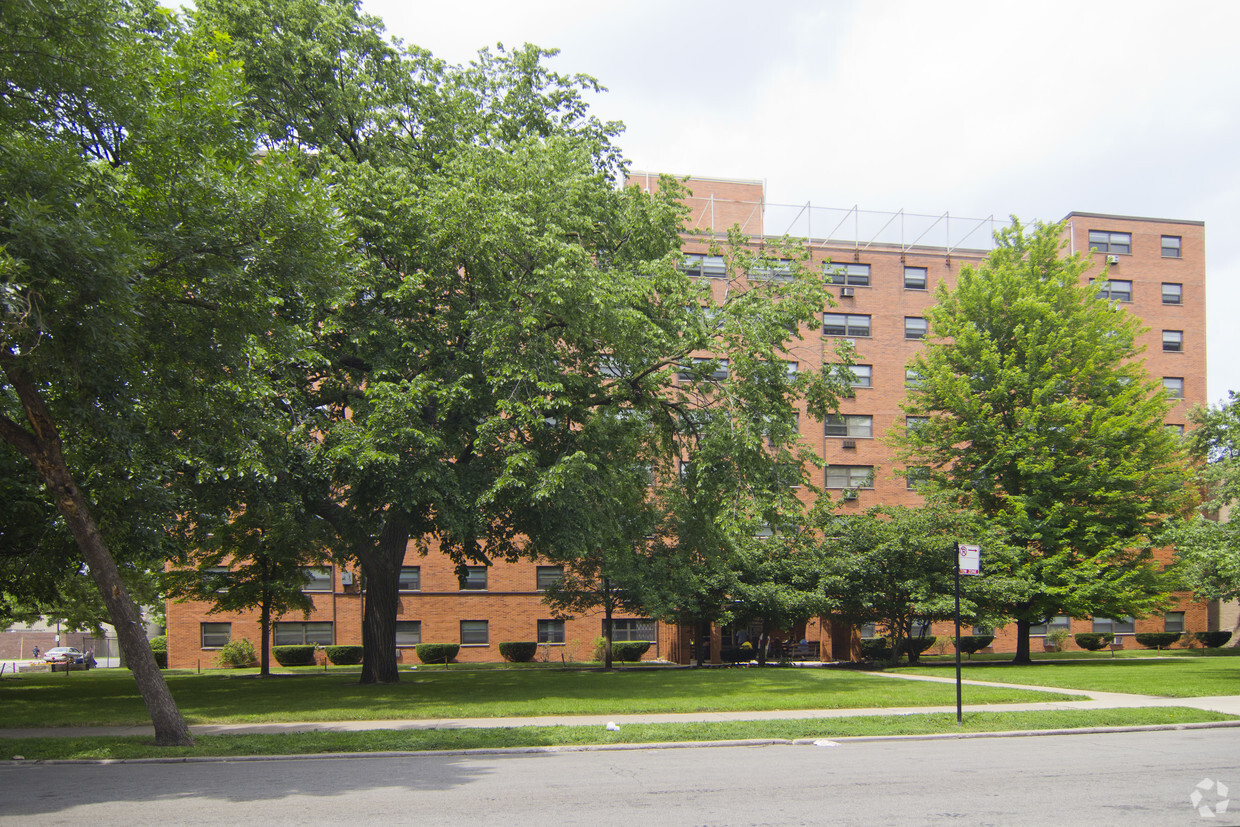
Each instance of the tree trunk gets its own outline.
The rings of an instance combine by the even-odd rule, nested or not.
[[[602,583],[605,596],[604,603],[604,610],[605,614],[604,621],[604,670],[610,672],[613,667],[612,652],[613,630],[613,602],[610,598],[610,581],[604,576]]]
[[[356,555],[366,578],[365,605],[363,617],[363,658],[361,684],[394,683],[399,682],[399,671],[396,658],[395,627],[398,601],[399,577],[409,539],[409,524],[404,515],[391,511],[386,514],[378,545],[360,549]]]
[[[260,625],[261,631],[260,654],[260,677],[270,677],[270,640],[271,618],[271,604],[269,592],[265,590],[260,610]]]
[[[1031,663],[1030,642],[1030,622],[1026,619],[1018,618],[1016,622],[1017,634],[1017,647],[1015,655],[1012,663],[1027,664]]]
[[[760,622],[760,627],[758,653],[758,666],[765,666],[767,662],[767,650],[769,643],[769,637],[767,633],[767,627],[765,617]]]
[[[124,657],[134,677],[155,729],[155,743],[159,746],[192,746],[194,741],[156,662],[144,629],[140,612],[125,587],[116,564],[65,461],[56,425],[29,376],[6,358],[3,367],[22,403],[33,432],[26,431],[7,418],[0,418],[0,436],[30,460],[46,486],[57,509],[66,522],[102,596]]]

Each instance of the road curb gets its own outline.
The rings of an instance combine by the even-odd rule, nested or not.
[[[12,766],[29,765],[56,765],[173,764],[308,760],[321,760],[539,754],[648,750],[773,746],[809,746],[828,747],[845,745],[851,743],[890,742],[1068,735],[1113,734],[1136,732],[1175,731],[1240,727],[1240,720],[1227,721],[1109,727],[1091,727],[1058,729],[876,736],[842,736],[834,738],[796,739],[747,739],[703,741],[548,746],[438,750],[330,753],[246,756],[193,756],[120,759],[14,759],[0,760],[0,765]]]

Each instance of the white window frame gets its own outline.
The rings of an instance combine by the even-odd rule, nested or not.
[[[395,623],[395,639],[397,648],[418,646],[422,641],[421,628],[421,620],[397,620]]]
[[[489,620],[460,620],[460,646],[489,646]]]
[[[855,314],[824,312],[823,317],[823,336],[830,336],[867,338],[872,336],[872,316],[867,314]],[[830,325],[828,319],[835,323]],[[828,327],[833,328],[829,332]]]

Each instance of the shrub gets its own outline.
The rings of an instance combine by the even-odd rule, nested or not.
[[[216,660],[217,665],[235,668],[241,668],[253,666],[257,661],[256,652],[252,643],[248,639],[242,638],[235,640],[231,640],[222,647],[217,655]]]
[[[617,642],[613,641],[612,648],[613,661],[630,662],[640,661],[642,656],[649,650],[650,645],[650,641],[623,641]]]
[[[967,655],[971,655],[991,645],[994,639],[994,635],[965,635],[960,638],[959,650]]]
[[[538,642],[522,641],[520,642],[499,642],[499,651],[502,657],[508,662],[523,663],[532,661],[537,652]]]
[[[1114,635],[1111,633],[1099,633],[1092,632],[1088,633],[1077,633],[1074,637],[1076,644],[1081,648],[1090,651],[1096,651],[1102,649],[1114,640]]]
[[[1229,631],[1208,631],[1195,633],[1195,638],[1202,643],[1205,647],[1214,648],[1224,645],[1231,637],[1232,633]]]
[[[882,637],[866,638],[861,640],[860,645],[862,658],[869,661],[890,660],[892,652],[889,639]]]
[[[1181,638],[1180,633],[1174,632],[1148,632],[1144,633],[1138,633],[1134,636],[1137,642],[1144,647],[1159,649],[1170,646]]]
[[[904,649],[905,653],[913,653],[919,655],[923,653],[935,644],[938,636],[930,635],[926,635],[919,638],[909,638],[904,641]]]
[[[591,661],[602,662],[605,657],[606,638],[601,636],[594,639],[592,643],[592,650]],[[614,647],[613,654],[614,656]]]
[[[1068,639],[1073,636],[1068,629],[1059,628],[1050,630],[1045,636],[1045,642],[1055,649],[1061,651],[1065,649]]]
[[[415,650],[418,658],[423,664],[446,664],[451,663],[459,652],[460,644],[443,644],[425,643],[417,645]]]
[[[363,658],[364,647],[359,645],[337,645],[325,647],[326,655],[329,661],[335,665],[356,665],[361,663]]]
[[[162,635],[151,639],[150,644],[158,668],[163,669],[167,669],[168,658],[167,649],[167,637]]]
[[[282,667],[309,666],[316,664],[315,652],[317,647],[313,645],[288,645],[272,647],[271,654]]]

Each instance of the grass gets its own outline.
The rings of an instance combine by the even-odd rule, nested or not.
[[[989,732],[1186,723],[1232,720],[1232,716],[1192,709],[1167,707],[1136,709],[967,713],[961,726],[950,713],[844,718],[622,726],[619,732],[609,732],[601,727],[570,726],[469,729],[398,730],[200,736],[193,748],[154,747],[147,737],[53,737],[0,740],[0,758],[19,756],[26,760],[162,758],[449,750],[762,739],[824,739],[862,736]]]
[[[606,715],[716,711],[902,707],[954,705],[954,685],[900,681],[853,670],[777,668],[755,669],[652,669],[612,672],[559,669],[478,669],[455,667],[402,673],[399,685],[359,686],[356,669],[325,671],[312,668],[259,680],[252,672],[166,672],[168,684],[186,720],[191,724],[412,719],[554,715]],[[6,727],[137,725],[150,722],[131,675],[123,670],[98,670],[85,673],[27,674],[0,682],[0,702]],[[1064,700],[1064,695],[1027,690],[975,687],[969,690],[969,703],[1007,703]]]
[[[1110,657],[1106,655],[1042,661],[1027,665],[976,661],[964,663],[963,678],[975,680],[1169,697],[1203,697],[1240,694],[1240,658],[1230,650],[1203,656],[1199,654],[1202,650],[1176,650],[1160,653],[1143,649],[1145,657]],[[911,674],[947,677],[954,677],[954,666],[928,664],[924,666],[901,667],[893,671]]]

